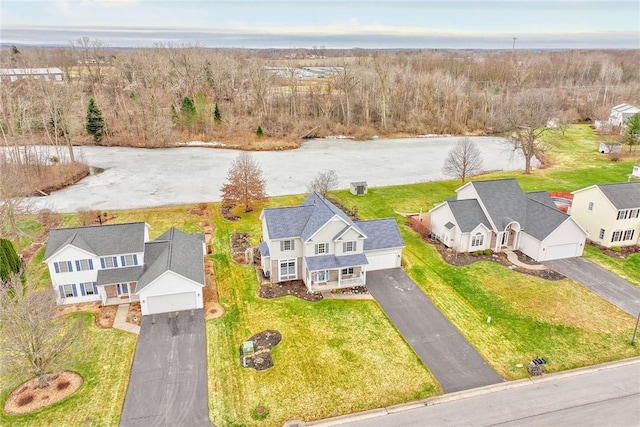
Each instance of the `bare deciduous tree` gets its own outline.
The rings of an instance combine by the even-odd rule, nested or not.
[[[237,156],[232,163],[227,175],[227,183],[223,185],[221,190],[223,203],[227,203],[240,204],[244,205],[245,212],[250,212],[253,208],[254,204],[262,202],[266,200],[265,188],[266,184],[260,165],[254,160],[250,154],[243,152]]]
[[[553,103],[548,95],[540,90],[527,90],[515,96],[513,100],[506,105],[505,114],[506,124],[511,133],[509,141],[514,151],[522,152],[525,162],[524,174],[531,174],[531,164],[534,157],[542,159],[547,148],[546,144],[542,137],[544,133],[550,130],[546,125],[554,115]]]
[[[338,175],[335,170],[327,170],[329,171],[320,172],[316,175],[309,185],[309,191],[316,192],[323,197],[326,197],[327,193],[332,190],[338,187],[339,183]]]
[[[482,154],[476,144],[470,138],[466,137],[459,141],[457,145],[450,150],[446,159],[442,170],[445,175],[460,178],[463,184],[467,177],[479,174],[482,170],[483,164]]]
[[[47,375],[56,371],[66,369],[81,352],[81,336],[84,324],[81,318],[71,321],[56,318],[56,300],[54,290],[38,291],[32,286],[23,283],[19,275],[15,275],[4,288],[0,289],[0,323],[2,327],[2,361],[4,370],[9,374],[14,373],[16,379],[28,372],[39,379],[38,384],[41,389],[49,385]]]

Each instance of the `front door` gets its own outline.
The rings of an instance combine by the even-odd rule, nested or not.
[[[126,283],[116,284],[117,294],[119,296],[125,296],[129,294],[128,289],[128,284]]]
[[[503,233],[501,244],[503,246],[507,246],[509,241],[510,234],[510,230],[508,230]]]

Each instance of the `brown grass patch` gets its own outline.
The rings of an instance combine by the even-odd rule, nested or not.
[[[33,378],[20,385],[12,392],[8,396],[4,406],[4,411],[9,414],[20,415],[33,412],[60,401],[75,393],[83,385],[83,379],[78,373],[67,371],[48,375],[48,380],[51,384],[45,388],[38,388],[38,378]]]
[[[95,314],[95,322],[98,327],[105,328],[112,328],[118,306],[101,306],[100,302],[96,301],[94,302],[82,303],[76,304],[62,305],[57,308],[57,317],[62,317],[72,313],[87,312]]]

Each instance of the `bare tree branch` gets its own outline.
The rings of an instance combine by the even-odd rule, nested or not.
[[[251,211],[254,204],[262,202],[266,200],[265,188],[266,184],[260,165],[247,152],[243,152],[233,161],[227,175],[227,183],[223,185],[221,190],[222,194],[222,202],[227,203],[240,204],[244,205],[245,212]]]
[[[327,193],[332,190],[338,187],[339,183],[338,176],[335,170],[327,170],[329,171],[320,172],[316,175],[309,185],[309,191],[319,193],[322,197],[326,197]]]
[[[478,174],[482,172],[483,162],[481,153],[476,144],[470,138],[465,137],[454,147],[450,150],[446,159],[442,170],[445,175],[460,178],[463,184],[467,177]]]

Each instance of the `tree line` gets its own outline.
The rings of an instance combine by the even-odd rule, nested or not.
[[[0,95],[0,126],[5,142],[80,144],[94,140],[99,143],[150,147],[190,140],[215,140],[240,142],[255,137],[257,129],[270,138],[298,140],[303,137],[342,134],[365,138],[375,135],[456,134],[494,133],[510,129],[514,100],[533,92],[545,95],[548,115],[562,122],[608,117],[611,106],[621,102],[640,103],[640,51],[426,51],[325,50],[323,59],[304,60],[304,51],[257,51],[237,49],[214,50],[195,46],[160,44],[152,48],[116,49],[94,40],[84,38],[72,42],[68,48],[52,49],[25,48],[0,50],[0,64],[7,68],[59,67],[67,77],[62,84],[29,79],[4,85]],[[303,79],[296,75],[295,69],[311,65],[337,66],[335,74],[325,78]],[[100,128],[89,130],[89,106],[100,111]],[[268,70],[269,65],[284,68],[288,72],[276,74]]]

